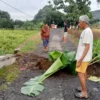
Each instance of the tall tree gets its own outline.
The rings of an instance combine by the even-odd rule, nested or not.
[[[23,27],[21,26],[25,23],[23,21],[19,20],[15,20],[14,22],[14,26],[18,28]]]
[[[44,9],[40,9],[38,13],[35,15],[34,20],[45,20],[46,16],[50,13],[48,12],[51,12],[52,9],[51,6],[47,5],[42,8]]]
[[[87,14],[91,19],[92,15],[90,12],[90,9],[89,4],[90,6],[91,2],[90,0],[53,0],[54,6],[55,4],[55,9],[59,9],[57,10],[61,9],[65,12],[63,13],[66,13],[66,17],[68,21],[69,20],[71,22],[76,23],[78,19],[79,16],[83,14]]]
[[[54,10],[50,12],[46,17],[45,22],[49,24],[48,25],[55,24],[59,25],[57,26],[59,27],[63,26],[64,17],[65,17],[63,13],[62,13],[58,11]]]
[[[34,21],[42,21],[48,23],[48,25],[51,25],[53,23],[57,24],[58,26],[62,26],[64,17],[64,14],[60,12],[53,8],[52,4],[50,3],[52,2],[48,2],[49,4],[50,5],[45,5],[47,6],[43,7],[43,9],[41,9],[38,13],[38,15],[37,13],[34,19]]]
[[[7,28],[5,29],[10,28],[14,28],[13,25],[13,21],[10,17],[10,14],[8,12],[2,11],[0,9],[0,28]]]

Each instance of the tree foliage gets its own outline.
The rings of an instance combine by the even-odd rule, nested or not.
[[[42,8],[44,9],[40,9],[38,13],[35,15],[34,20],[45,20],[46,16],[50,13],[52,9],[51,6],[47,5]]]
[[[63,24],[63,23],[65,16],[64,14],[60,12],[53,8],[53,6],[52,6],[50,1],[49,0],[49,5],[45,5],[47,6],[43,7],[43,9],[41,9],[38,13],[37,15],[36,13],[36,17],[35,15],[34,20],[46,22],[48,25],[54,24],[52,23],[59,25],[57,26],[62,26]]]
[[[63,22],[65,17],[64,14],[58,11],[54,11],[54,10],[50,12],[46,17],[45,22],[49,24],[49,25],[53,24],[57,24],[59,28],[60,27],[63,26]]]
[[[23,26],[24,22],[20,20],[15,20],[14,22],[14,26],[17,28],[21,28]]]
[[[0,9],[0,28],[7,28],[5,29],[10,28],[14,28],[13,24],[13,20],[10,18],[10,14],[8,12],[2,11]]]
[[[85,14],[89,16],[91,19],[92,17],[92,15],[90,11],[90,7],[91,1],[89,0],[53,0],[53,4],[55,5],[54,8],[58,10],[61,9],[63,10],[66,15],[66,19],[69,21],[74,23],[75,24],[78,20],[79,16]]]

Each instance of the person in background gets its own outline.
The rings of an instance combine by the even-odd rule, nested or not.
[[[81,87],[81,89],[76,88],[78,89],[76,89],[77,91],[77,93],[75,93],[75,97],[79,98],[83,98],[87,99],[89,97],[88,94],[86,86],[86,81],[87,77],[86,76],[86,72],[89,62],[92,58],[92,54],[93,42],[93,35],[92,31],[89,26],[89,19],[87,15],[83,15],[79,17],[79,24],[78,24],[81,29],[83,29],[82,33],[81,33],[79,42],[77,51],[76,56],[76,62],[77,60],[76,67],[76,71],[78,72],[78,76],[80,81]],[[81,92],[78,92],[79,91]]]
[[[41,38],[43,42],[44,50],[44,51],[48,51],[48,46],[50,34],[50,29],[48,25],[46,24],[45,23],[41,30]]]
[[[67,41],[67,37],[68,31],[67,33],[68,29],[68,26],[66,22],[64,22],[64,34],[63,39],[63,43],[66,43]]]

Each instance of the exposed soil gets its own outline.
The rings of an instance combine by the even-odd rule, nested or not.
[[[25,68],[34,70],[37,69],[46,70],[54,63],[50,61],[49,60],[48,58],[40,57],[36,55],[33,53],[27,53],[25,54],[24,54],[20,56],[17,57],[17,63],[20,68]],[[100,77],[100,63],[96,63],[94,64],[89,66],[87,72],[88,75],[96,76]],[[67,67],[66,69],[67,72]],[[64,71],[65,71],[65,70],[61,70]]]
[[[47,70],[51,65],[53,62],[51,62],[47,59],[49,58],[40,57],[32,53],[27,53],[25,54],[24,54],[20,56],[17,57],[17,63],[19,67],[20,65],[20,68],[25,68],[34,70],[37,69]]]
[[[100,77],[100,62],[99,62],[97,63],[96,63],[92,65],[89,66],[87,71],[88,75],[96,76]]]

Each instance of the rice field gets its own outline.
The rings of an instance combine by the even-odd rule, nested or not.
[[[8,54],[12,54],[14,52],[14,48],[15,49],[21,44],[29,38],[33,36],[34,36],[40,32],[36,30],[0,30],[0,55]]]

